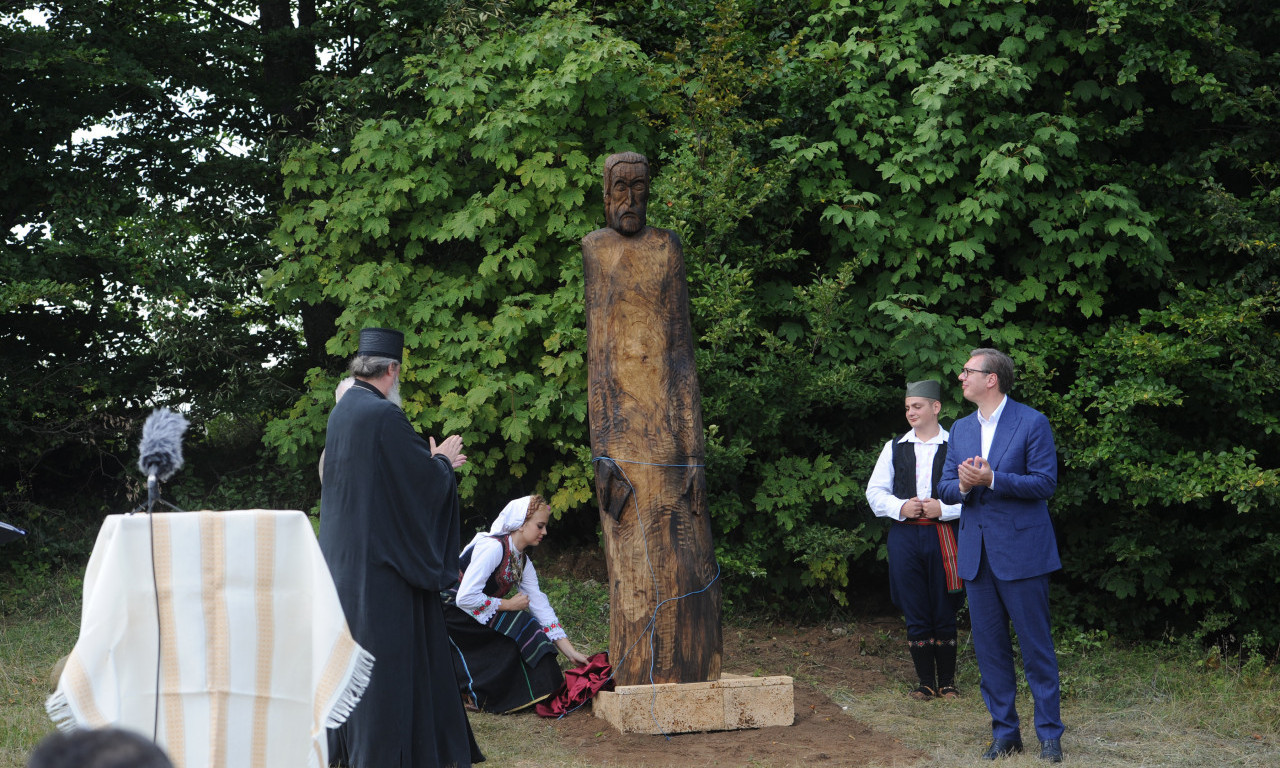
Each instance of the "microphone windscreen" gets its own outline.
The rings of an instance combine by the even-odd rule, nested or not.
[[[160,481],[165,481],[175,473],[183,464],[182,451],[182,436],[188,425],[188,420],[183,416],[167,409],[157,409],[145,420],[141,441],[139,446],[140,456],[138,466],[145,476],[155,474]]]

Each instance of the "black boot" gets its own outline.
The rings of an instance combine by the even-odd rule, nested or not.
[[[957,642],[955,636],[947,638],[934,638],[935,657],[939,695],[951,699],[959,694],[955,686],[955,674],[957,659]]]
[[[935,675],[935,646],[931,637],[917,640],[908,640],[909,649],[920,684],[910,695],[917,700],[927,700],[937,695],[937,681]]]

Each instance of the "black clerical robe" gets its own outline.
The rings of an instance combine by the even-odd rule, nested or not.
[[[366,382],[358,381],[332,410],[327,426],[319,544],[331,571],[353,638],[376,658],[369,687],[346,723],[330,732],[330,762],[353,768],[430,768],[469,765],[484,759],[477,748],[455,683],[439,592],[456,582],[460,526],[456,479],[448,458],[431,455],[429,445],[414,431],[402,410]]]

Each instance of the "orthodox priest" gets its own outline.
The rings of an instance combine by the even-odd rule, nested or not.
[[[325,443],[319,543],[333,577],[353,638],[376,658],[372,678],[363,697],[344,725],[329,731],[330,763],[351,768],[445,768],[485,761],[472,734],[456,685],[439,592],[456,582],[460,524],[455,468],[465,462],[460,436],[451,436],[438,445],[417,435],[398,403],[404,334],[390,329],[368,328],[361,331],[358,350],[349,367],[354,383],[330,414]]]

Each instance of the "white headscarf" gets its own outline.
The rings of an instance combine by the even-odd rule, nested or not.
[[[471,549],[479,541],[487,537],[510,533],[521,527],[525,522],[532,496],[526,496],[511,501],[506,505],[493,522],[487,533],[477,533],[470,543],[463,549],[463,553]]]

